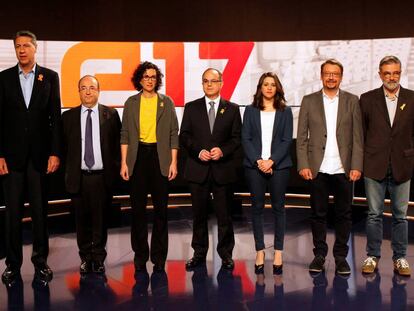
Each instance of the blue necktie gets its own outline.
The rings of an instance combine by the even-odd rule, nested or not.
[[[86,121],[85,136],[85,148],[84,159],[86,166],[90,169],[92,168],[95,163],[94,156],[93,148],[92,127],[92,120],[91,115],[92,109],[87,109],[88,113]]]

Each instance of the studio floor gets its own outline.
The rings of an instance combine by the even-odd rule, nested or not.
[[[331,251],[327,258],[325,272],[313,277],[309,274],[307,268],[313,257],[309,218],[310,209],[287,208],[287,224],[285,240],[283,275],[272,276],[273,237],[272,233],[272,215],[269,209],[265,210],[266,229],[266,255],[265,276],[257,277],[254,273],[254,263],[255,255],[249,208],[243,208],[242,213],[235,216],[234,223],[236,244],[233,255],[235,266],[233,273],[220,269],[221,261],[215,250],[217,227],[212,216],[209,224],[210,246],[206,267],[197,269],[193,272],[185,272],[185,261],[192,256],[191,241],[192,226],[190,208],[170,208],[169,234],[169,250],[165,273],[152,273],[152,263],[147,264],[148,274],[134,278],[133,255],[130,244],[130,232],[128,224],[128,212],[121,215],[117,226],[109,229],[105,278],[94,275],[81,278],[79,272],[79,259],[72,217],[51,218],[49,266],[54,270],[54,279],[46,286],[33,281],[33,267],[31,263],[30,223],[25,225],[24,263],[22,267],[22,282],[17,282],[10,289],[0,284],[0,310],[89,310],[93,311],[112,310],[319,310],[414,310],[414,277],[408,278],[399,277],[393,273],[390,244],[390,218],[384,221],[385,230],[379,272],[368,276],[362,275],[360,271],[365,255],[364,213],[360,210],[354,211],[353,229],[349,244],[350,248],[348,259],[353,273],[347,278],[335,276],[335,266]],[[407,259],[414,268],[413,223],[409,223],[410,240]],[[329,245],[333,245],[334,235],[330,229],[327,240]],[[4,271],[5,263],[3,258],[0,262],[0,271]]]

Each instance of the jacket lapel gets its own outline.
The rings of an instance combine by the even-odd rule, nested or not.
[[[13,76],[15,80],[16,90],[16,98],[20,99],[19,100],[19,102],[26,110],[27,108],[24,99],[24,98],[21,85],[20,83],[19,70],[18,65],[16,65],[15,68],[16,68],[15,73]]]
[[[227,107],[226,106],[225,101],[221,98],[220,97],[220,102],[218,107],[217,110],[212,133],[213,134],[215,133],[217,128],[219,128],[221,124]],[[207,120],[208,122],[208,117]]]
[[[324,104],[322,89],[319,93],[319,98],[315,104],[316,105],[316,109],[319,114],[323,124],[325,132],[327,131],[327,127],[325,115]]]
[[[164,100],[164,96],[161,94],[157,94],[158,99],[157,100],[157,107],[156,120],[157,124],[161,116],[164,112],[165,110],[164,106],[165,106]]]
[[[395,129],[398,125],[402,116],[403,112],[404,114],[404,109],[406,109],[407,103],[406,95],[405,90],[400,85],[400,90],[398,99],[396,111],[393,124],[392,125],[392,129]]]
[[[99,120],[100,132],[100,142],[102,147],[104,144],[104,139],[105,135],[103,133],[104,129],[104,125],[106,121],[107,117],[107,108],[98,103]]]
[[[199,111],[200,121],[203,126],[201,127],[208,129],[208,132],[211,133],[210,128],[208,117],[208,115],[205,102],[205,98],[203,97],[198,100],[197,110],[198,109]],[[216,124],[214,124],[213,130],[214,128]]]
[[[34,80],[32,92],[28,108],[30,109],[33,104],[36,103],[36,100],[38,96],[43,83],[45,83],[44,81],[45,77],[44,76],[42,67],[36,64],[36,66]]]
[[[253,115],[254,125],[256,128],[258,133],[260,138],[262,134],[261,131],[261,113],[260,109],[254,108],[253,111]]]
[[[337,121],[336,126],[337,132],[340,127],[341,121],[343,116],[345,115],[347,108],[346,98],[344,94],[340,89],[339,91],[338,106],[337,117]]]
[[[131,105],[132,112],[134,120],[134,124],[136,128],[137,139],[139,139],[139,117],[140,109],[141,93],[139,93],[136,98],[133,99],[136,101],[136,104]]]
[[[382,115],[391,129],[391,124],[386,103],[383,87],[381,86],[378,90],[377,88],[377,92],[376,97],[377,95],[378,109],[379,113],[382,114]]]
[[[282,115],[282,112],[280,110],[276,110],[275,115],[273,127],[272,137],[273,139],[276,135],[278,126],[279,126]]]

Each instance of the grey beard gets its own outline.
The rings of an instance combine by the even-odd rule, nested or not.
[[[383,83],[386,88],[387,89],[391,91],[394,91],[397,87],[398,89],[399,83],[397,82],[383,82]]]

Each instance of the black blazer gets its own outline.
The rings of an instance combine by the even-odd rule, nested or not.
[[[29,106],[27,109],[24,99],[20,83],[18,71],[18,65],[0,72],[0,156],[5,158],[9,169],[16,170],[22,169],[25,165],[29,157],[35,168],[41,172],[46,172],[48,158],[52,155],[61,157],[61,108],[59,84],[59,78],[57,73],[49,69],[36,65],[33,89]]]
[[[282,169],[292,167],[292,162],[290,154],[290,146],[292,141],[293,129],[293,119],[292,112],[290,107],[286,107],[283,111],[278,110],[275,114],[271,146],[271,154],[270,159],[274,161],[273,169]],[[246,107],[243,118],[242,135],[242,143],[245,155],[244,166],[251,168],[256,168],[257,160],[261,159],[262,147],[260,110],[251,105]]]
[[[100,139],[104,173],[105,181],[106,186],[110,188],[119,176],[120,162],[120,136],[121,122],[118,113],[115,109],[99,104]],[[81,167],[81,156],[82,152],[81,143],[81,106],[76,107],[64,112],[62,116],[65,152],[65,180],[66,190],[70,193],[76,193],[80,191]]]
[[[189,155],[185,167],[184,176],[187,180],[192,182],[201,183],[205,181],[211,168],[211,175],[218,184],[227,184],[237,181],[236,166],[233,160],[233,156],[240,145],[241,125],[241,118],[238,105],[223,99],[220,100],[213,129],[213,133],[211,133],[208,119],[208,115],[204,97],[185,104],[184,112],[180,132],[180,144],[187,150]],[[220,147],[223,153],[223,157],[216,161],[203,162],[198,158],[200,151],[204,149],[210,150],[214,147]]]
[[[398,182],[404,182],[412,178],[414,166],[414,92],[401,87],[400,89],[394,121],[392,127],[391,125],[385,99],[383,88],[381,87],[360,95],[360,102],[362,114],[364,137],[364,176],[381,181],[386,175],[389,164],[391,162],[393,178]]]

